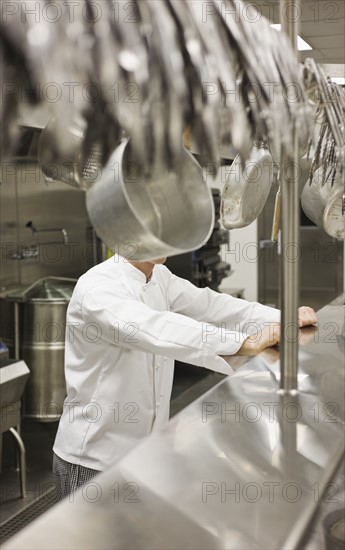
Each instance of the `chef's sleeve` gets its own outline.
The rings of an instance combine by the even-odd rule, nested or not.
[[[191,318],[198,321],[214,324],[220,328],[237,331],[241,333],[253,334],[255,332],[263,329],[267,326],[280,323],[280,310],[254,302],[250,302],[211,290],[210,288],[198,288],[190,282],[184,279],[177,277],[167,270],[169,278],[167,282],[170,307],[174,312]]]
[[[222,329],[209,323],[201,322],[172,311],[158,311],[151,308],[144,303],[121,296],[115,292],[107,293],[93,289],[84,296],[82,303],[82,316],[85,323],[96,323],[101,330],[102,341],[129,349],[135,348],[149,353],[163,355],[184,362],[207,368],[225,374],[230,374],[233,370],[221,356],[233,355],[239,350],[248,335],[235,331]]]

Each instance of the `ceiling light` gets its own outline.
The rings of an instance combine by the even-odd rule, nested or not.
[[[297,46],[299,51],[301,51],[312,50],[313,48],[303,39],[298,35],[297,38]],[[271,24],[271,27],[278,31],[281,31],[281,24]]]

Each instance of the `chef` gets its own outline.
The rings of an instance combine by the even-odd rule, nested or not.
[[[233,371],[224,357],[232,355],[254,355],[268,347],[276,345],[280,338],[280,310],[215,292],[208,288],[198,288],[189,282],[172,274],[164,264],[165,259],[135,262],[116,255],[93,268],[79,278],[68,308],[66,325],[65,370],[67,394],[53,449],[53,471],[59,498],[64,497],[118,460],[153,431],[159,430],[168,420],[175,359],[226,374]],[[306,306],[299,309],[299,326],[314,324],[317,320],[314,310]]]

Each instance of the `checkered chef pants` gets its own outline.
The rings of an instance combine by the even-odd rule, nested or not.
[[[70,463],[62,459],[53,452],[53,472],[54,482],[56,487],[57,497],[61,499],[76,491],[80,487],[89,481],[100,472],[83,466]]]

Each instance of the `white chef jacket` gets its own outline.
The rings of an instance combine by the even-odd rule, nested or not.
[[[116,255],[108,260],[92,268],[78,280],[67,311],[65,354],[65,371],[67,394],[53,450],[61,459],[97,470],[104,470],[126,453],[144,437],[163,426],[168,420],[175,359],[227,374],[232,372],[231,366],[219,356],[235,354],[254,327],[265,322],[279,321],[281,315],[278,310],[215,292],[207,288],[199,289],[189,282],[174,275],[163,265],[156,265],[149,283],[144,274],[122,257]]]

